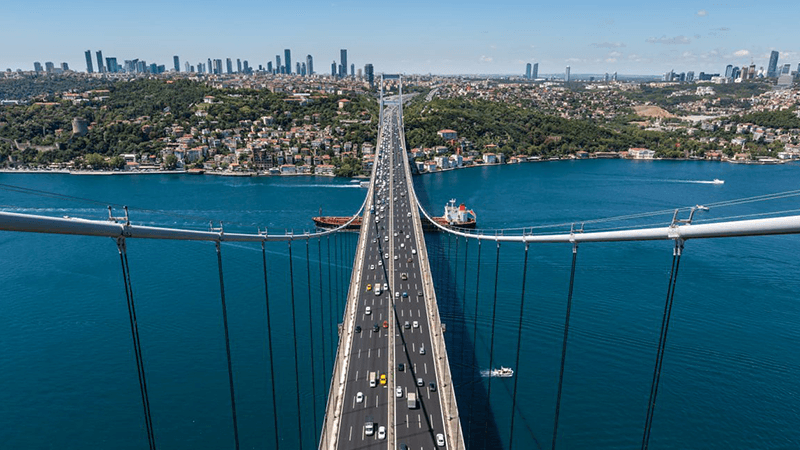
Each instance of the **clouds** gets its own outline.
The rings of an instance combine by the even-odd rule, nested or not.
[[[494,60],[494,58],[490,56],[482,55],[481,55],[479,59],[479,62],[484,63],[492,63]]]
[[[608,49],[617,48],[622,48],[627,46],[623,43],[619,42],[604,42],[600,43],[593,43],[589,45],[595,48],[610,48]]]
[[[691,39],[685,36],[681,35],[673,37],[668,37],[665,35],[660,36],[662,37],[656,38],[652,37],[645,40],[645,42],[652,44],[675,45],[686,45],[691,43]]]
[[[741,50],[735,51],[733,55],[736,57],[745,57],[750,55],[750,53],[748,50],[743,49]]]
[[[700,17],[704,17],[708,14],[706,10],[700,10],[695,14]]]

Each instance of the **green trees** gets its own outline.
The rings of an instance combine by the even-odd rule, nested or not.
[[[173,154],[168,154],[164,159],[163,165],[166,170],[175,170],[177,166],[178,158]]]

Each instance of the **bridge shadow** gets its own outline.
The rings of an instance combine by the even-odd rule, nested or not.
[[[474,304],[474,286],[470,289],[463,289],[463,272],[456,274],[448,262],[456,253],[446,234],[435,232],[425,232],[425,238],[440,314],[446,326],[445,338],[450,366],[466,448],[479,449],[496,449],[503,448],[503,444],[495,417],[490,406],[488,391],[476,361],[478,348],[472,334],[474,323],[477,319],[465,310]],[[430,204],[427,194],[423,189],[416,189],[417,198],[424,205]],[[477,250],[477,245],[471,245],[469,250],[473,255]],[[464,251],[464,243],[462,239],[459,259]],[[474,280],[474,273],[472,278],[467,278],[467,285]]]

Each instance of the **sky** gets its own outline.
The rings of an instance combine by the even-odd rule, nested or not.
[[[34,61],[67,62],[72,70],[86,71],[84,50],[102,50],[105,57],[114,56],[120,61],[137,58],[171,67],[173,54],[192,64],[210,59],[242,58],[254,67],[272,60],[286,48],[292,49],[293,64],[311,53],[317,73],[329,73],[331,61],[339,61],[339,49],[348,48],[348,62],[359,68],[372,62],[376,73],[493,74],[523,74],[526,63],[539,63],[539,75],[562,73],[568,64],[573,74],[615,72],[632,75],[656,75],[669,71],[724,72],[726,64],[767,66],[770,50],[780,51],[779,64],[790,63],[795,71],[800,60],[800,40],[796,36],[797,19],[800,15],[800,2],[785,0],[742,1],[738,0],[637,2],[608,0],[539,2],[530,0],[461,1],[441,0],[392,2],[240,0],[236,1],[118,0],[0,0],[0,70],[32,70]]]

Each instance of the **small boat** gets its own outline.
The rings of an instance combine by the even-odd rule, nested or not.
[[[712,184],[723,184],[726,182],[723,180],[717,179],[715,178],[712,182]]]
[[[494,377],[512,377],[514,373],[513,369],[501,366],[499,369],[492,369],[491,372],[491,376]]]

